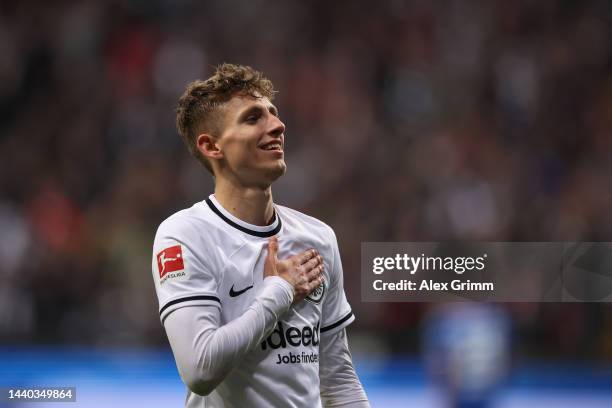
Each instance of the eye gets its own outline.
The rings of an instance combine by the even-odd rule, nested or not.
[[[249,115],[248,115],[245,120],[248,123],[252,123],[252,124],[256,123],[261,116],[261,113],[254,113]]]

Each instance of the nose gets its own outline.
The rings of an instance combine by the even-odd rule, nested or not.
[[[271,120],[269,134],[275,137],[279,137],[283,134],[285,130],[285,126],[283,122],[276,116],[270,114]]]

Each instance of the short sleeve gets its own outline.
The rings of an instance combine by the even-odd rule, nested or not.
[[[328,292],[323,301],[323,315],[321,331],[322,334],[329,334],[334,333],[348,326],[355,318],[345,295],[343,281],[343,270],[339,251],[336,236],[330,228],[332,249],[332,254],[330,278]]]
[[[159,311],[162,324],[167,316],[173,311],[181,307],[199,305],[208,305],[220,307],[220,299],[218,295],[218,285],[219,279],[211,265],[212,258],[203,243],[195,228],[191,228],[183,222],[171,222],[167,220],[159,227],[154,241],[152,261],[152,272],[159,303]]]

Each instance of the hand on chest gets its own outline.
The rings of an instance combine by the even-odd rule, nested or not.
[[[262,239],[255,242],[250,242],[244,245],[223,262],[222,279],[220,283],[219,291],[227,301],[222,306],[222,316],[229,321],[241,315],[251,304],[261,289],[263,283],[264,269],[267,253],[267,240]],[[282,260],[310,249],[316,249],[323,258],[325,283],[318,287],[305,299],[292,307],[292,311],[310,321],[313,318],[320,318],[322,302],[325,296],[326,289],[329,284],[331,265],[329,253],[321,243],[298,241],[279,238],[278,260]]]

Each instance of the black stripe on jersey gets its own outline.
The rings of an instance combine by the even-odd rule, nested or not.
[[[325,327],[322,327],[320,330],[321,333],[331,330],[339,326],[345,322],[353,316],[352,310],[344,317],[338,321],[337,322]]]
[[[165,310],[169,307],[178,303],[189,301],[200,300],[210,300],[215,301],[221,303],[219,298],[215,296],[205,295],[199,295],[197,296],[193,296],[182,298],[176,299],[167,303],[160,311],[160,316],[162,315]]]
[[[236,223],[226,217],[213,203],[208,197],[205,201],[212,211],[216,214],[227,223],[233,227],[241,231],[254,236],[261,237],[270,237],[277,234],[281,228],[281,220],[278,216],[278,225],[272,230],[264,232],[251,230]],[[276,211],[274,211],[274,217],[272,223],[276,220],[277,216]]]

